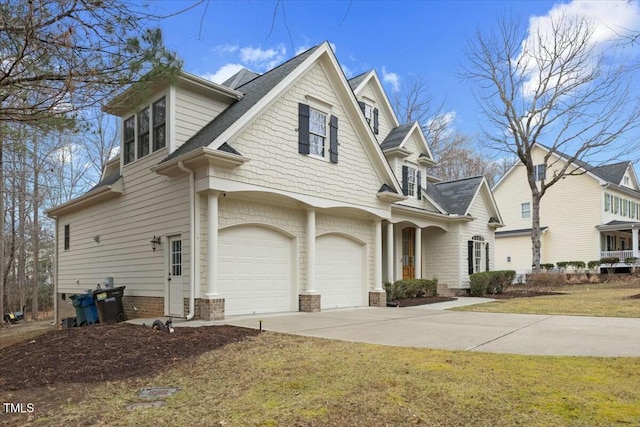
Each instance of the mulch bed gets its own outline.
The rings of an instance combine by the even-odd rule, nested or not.
[[[397,303],[397,307],[408,307],[429,304],[437,303],[442,302],[452,301],[456,300],[456,298],[437,296],[432,297],[410,298],[397,299],[391,303]]]
[[[154,330],[147,327],[128,324],[96,325],[79,328],[50,331],[30,340],[0,350],[0,390],[17,390],[45,386],[58,383],[90,383],[119,380],[134,377],[151,375],[189,358],[259,334],[258,330],[224,325],[220,326],[188,327],[175,328],[175,333]]]
[[[541,296],[560,295],[566,295],[566,293],[560,292],[531,291],[523,290],[512,290],[497,294],[487,295],[488,298],[501,299],[524,298],[528,298]]]

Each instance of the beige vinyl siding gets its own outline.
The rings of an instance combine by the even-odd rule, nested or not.
[[[595,227],[602,222],[603,201],[602,190],[598,181],[588,174],[574,176],[568,176],[549,188],[541,200],[540,221],[542,227],[548,227],[543,240],[541,263],[555,263],[561,261],[588,261],[600,258],[599,232]],[[517,166],[510,174],[493,192],[506,226],[499,231],[531,228],[531,220],[521,220],[521,203],[530,201],[530,191],[526,178],[526,172],[524,166]],[[543,152],[538,148],[534,153],[534,164],[542,163]],[[547,171],[547,176],[553,176],[554,168]],[[498,245],[502,244],[503,239],[498,239]]]
[[[93,288],[107,276],[113,276],[115,286],[126,286],[126,295],[149,296],[164,296],[166,276],[165,269],[167,250],[167,233],[182,233],[183,245],[183,269],[185,289],[188,289],[189,255],[189,219],[188,182],[185,177],[169,181],[149,171],[150,167],[166,155],[165,151],[152,154],[124,168],[124,193],[115,198],[60,217],[58,221],[58,234],[64,236],[64,224],[70,224],[70,249],[65,251],[63,239],[58,241],[59,265],[58,286],[59,292],[74,293]],[[149,241],[155,236],[162,236],[162,243],[154,252]],[[100,236],[100,243],[95,243],[94,236]]]
[[[211,121],[225,109],[230,104],[181,87],[176,87],[175,92],[175,148],[179,147],[183,144],[203,127]]]
[[[495,265],[497,270],[514,270],[519,274],[525,273],[531,270],[532,261],[531,240],[530,235],[524,236],[500,237],[496,237],[496,248],[495,255],[496,263]],[[511,261],[506,261],[509,256]],[[544,235],[542,238],[544,242]]]
[[[328,199],[366,207],[389,208],[387,204],[376,198],[383,181],[371,163],[370,156],[364,146],[369,141],[363,141],[354,128],[321,64],[317,63],[240,133],[228,143],[252,161],[232,171],[216,170],[216,177],[304,194],[310,194]],[[339,160],[337,164],[310,156],[298,153],[298,103],[314,104],[307,98],[308,94],[331,105],[331,110],[325,108],[323,112],[338,117]],[[325,150],[329,150],[329,140],[327,136]],[[264,141],[274,141],[270,145]]]
[[[380,107],[385,103],[384,98],[377,95],[377,91],[373,89],[374,80],[372,77],[367,83],[357,94],[357,99],[371,105],[371,102],[364,98],[375,101],[374,107],[379,109],[379,132],[376,136],[379,143],[382,143],[393,127],[393,119],[385,113],[386,109]],[[373,122],[371,125],[373,131]]]

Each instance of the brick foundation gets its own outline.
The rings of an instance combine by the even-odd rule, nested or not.
[[[126,296],[126,288],[122,300],[125,313],[129,319],[140,318],[155,318],[164,316],[164,298],[160,297],[132,296]]]
[[[195,316],[197,319],[208,320],[224,320],[225,316],[225,298],[220,298],[218,299],[196,299],[196,305]]]
[[[370,291],[369,294],[369,306],[374,307],[386,307],[386,292],[384,291]]]
[[[299,294],[299,312],[321,312],[321,295],[316,293],[311,294],[307,293]]]

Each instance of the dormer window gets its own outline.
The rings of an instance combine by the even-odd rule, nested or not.
[[[366,103],[365,102],[364,113],[365,117],[368,123],[371,125],[373,120],[373,107],[370,105]]]
[[[147,106],[134,115],[128,118],[123,121],[123,161],[124,165],[146,156],[166,146],[166,100],[164,97]]]
[[[405,196],[413,197],[419,200],[422,198],[421,189],[421,172],[413,167],[407,166],[402,166],[402,178],[403,192]]]
[[[408,194],[407,195],[411,197],[415,197],[416,193],[416,170],[412,168],[408,167],[407,182],[407,190]]]
[[[379,114],[378,109],[371,104],[367,103],[363,101],[357,101],[365,117],[367,122],[370,126],[375,134],[379,134]]]
[[[630,179],[628,175],[625,175],[623,179],[623,185],[628,186],[630,185]]]

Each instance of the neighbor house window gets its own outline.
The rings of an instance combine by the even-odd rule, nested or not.
[[[615,214],[619,214],[620,212],[620,199],[618,196],[614,196],[614,212]]]
[[[69,250],[70,248],[70,225],[68,224],[67,223],[64,227],[64,250]]]
[[[545,179],[546,177],[546,165],[542,164],[540,164],[534,166],[534,171],[533,169],[534,175],[534,180],[537,181],[541,181]]]
[[[630,184],[630,180],[629,176],[624,176],[623,180],[623,184],[626,186],[629,186]]]
[[[309,124],[309,154],[324,157],[325,143],[327,132],[327,116],[328,115],[312,108],[310,109]]]
[[[607,193],[605,193],[604,206],[605,213],[606,212],[611,212],[611,195]]]
[[[166,146],[166,101],[164,97],[154,103],[152,108],[153,126],[153,150],[154,152]]]
[[[149,136],[149,108],[145,108],[145,109],[138,113],[137,119],[138,121],[138,158],[141,158],[149,154],[150,150],[149,143],[150,143]]]
[[[526,202],[528,203],[522,203],[521,206],[521,213],[522,219],[529,219],[530,217],[530,203]]]
[[[123,126],[123,140],[124,152],[123,159],[125,165],[135,160],[135,115],[125,120]]]
[[[629,202],[627,199],[623,199],[623,208],[622,215],[624,216],[628,216],[629,208]]]

